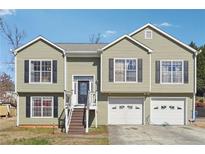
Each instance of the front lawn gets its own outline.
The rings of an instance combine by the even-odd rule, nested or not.
[[[1,129],[1,126],[7,123],[12,123],[11,120],[7,119],[0,119],[0,124],[1,122],[0,129],[0,144],[22,145],[75,145],[99,145],[103,144],[104,145],[108,144],[108,135],[107,126],[100,126],[97,128],[90,128],[89,133],[82,135],[70,135],[63,133],[58,129],[46,128],[21,128],[15,127],[15,120],[14,120],[12,125],[10,125],[6,128]]]

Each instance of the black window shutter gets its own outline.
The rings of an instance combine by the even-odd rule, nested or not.
[[[142,82],[143,80],[143,66],[142,59],[138,59],[138,82]]]
[[[53,60],[53,83],[57,83],[57,60]]]
[[[189,71],[188,70],[188,61],[184,61],[184,83],[188,83],[189,78],[188,80],[189,77],[188,76]]]
[[[155,73],[155,81],[156,83],[160,83],[160,61],[156,61],[155,66],[156,67],[155,70],[156,68]]]
[[[25,60],[24,63],[24,82],[27,83],[29,82],[29,60]]]
[[[30,102],[30,96],[26,96],[26,117],[29,118],[30,116],[31,103]]]
[[[109,59],[109,82],[113,82],[114,74],[114,60],[113,59]]]
[[[53,114],[55,118],[58,117],[58,96],[54,96],[54,107]]]

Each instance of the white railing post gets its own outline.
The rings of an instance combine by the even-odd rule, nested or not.
[[[68,132],[68,109],[66,107],[65,112],[65,128],[67,134]]]
[[[64,122],[65,128],[65,132],[67,133],[68,128],[67,124],[68,118],[68,114],[67,110],[68,112],[67,107],[67,100],[66,102],[67,95],[65,89],[64,92],[64,104],[65,118],[65,124]]]
[[[90,103],[91,99],[90,95],[91,95],[90,91],[88,91],[87,105],[86,108],[86,128],[85,132],[88,133],[89,129],[88,126],[89,128],[89,109],[90,105],[91,101]]]
[[[86,133],[88,133],[88,121],[89,117],[88,119],[89,115],[89,111],[90,110],[86,109]]]
[[[69,101],[67,103],[67,96],[68,98],[67,94],[68,95],[66,92],[65,95],[65,100],[66,98],[65,102],[66,100],[65,109],[65,125],[66,133],[68,133],[69,129],[69,127],[72,115],[73,110],[72,97],[73,95],[72,90],[69,94]],[[68,112],[69,109],[69,114]]]

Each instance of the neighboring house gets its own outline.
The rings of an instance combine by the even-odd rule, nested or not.
[[[0,104],[7,104],[11,106],[16,107],[16,95],[14,91],[6,91],[5,94],[4,93],[0,99]]]
[[[195,119],[196,68],[196,59],[197,51],[166,33],[151,24],[147,24],[128,35],[123,36],[109,44],[53,43],[40,36],[15,50],[16,78],[16,88],[15,90],[18,95],[17,126],[47,126],[58,125],[60,119],[65,117],[65,125],[66,131],[77,132],[88,131],[88,126],[92,125],[133,124],[157,124],[183,125],[188,124],[188,121]]]

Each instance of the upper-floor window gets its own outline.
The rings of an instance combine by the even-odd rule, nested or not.
[[[183,61],[173,60],[167,60],[165,61],[161,61],[161,67],[160,71],[161,75],[161,83],[183,83]]]
[[[30,60],[30,83],[34,82],[35,83],[51,83],[52,81],[52,60]]]
[[[41,97],[39,96],[33,96],[35,97],[31,97],[31,117],[53,117],[53,97],[51,96],[46,97],[46,96]]]
[[[144,38],[147,39],[152,39],[152,30],[145,30],[145,34]]]
[[[136,67],[137,69],[136,64],[137,60],[135,59],[127,59],[122,58],[118,59],[115,59],[114,62],[114,76],[115,82],[136,82],[137,80],[137,74],[136,74],[137,72]]]

